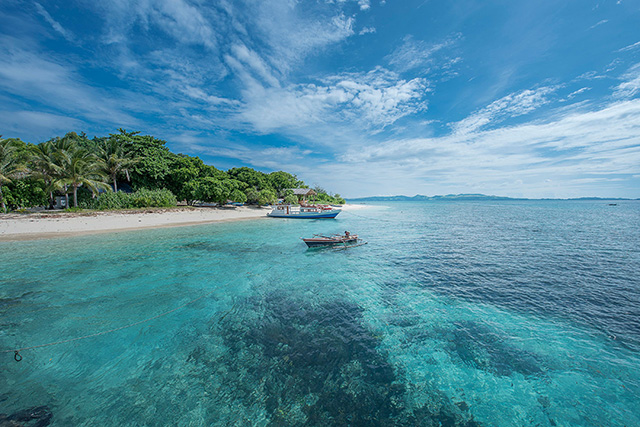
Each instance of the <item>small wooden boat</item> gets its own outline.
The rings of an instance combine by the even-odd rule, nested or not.
[[[311,238],[301,238],[310,248],[314,247],[331,246],[340,244],[344,244],[344,245],[356,243],[358,242],[358,236],[353,234],[338,234],[327,236],[319,235],[315,235]]]

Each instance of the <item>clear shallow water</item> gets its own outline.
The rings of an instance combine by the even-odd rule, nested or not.
[[[640,425],[640,202],[620,202],[613,207],[604,202],[512,202],[389,203],[341,214],[336,221],[262,220],[28,242],[0,243],[0,350],[63,340],[115,328],[159,314],[213,291],[212,295],[154,321],[99,337],[22,352],[24,360],[16,364],[11,353],[0,353],[0,414],[46,404],[53,413],[52,425],[385,425],[540,426]],[[308,251],[298,237],[346,230],[361,234],[370,244],[344,251]]]

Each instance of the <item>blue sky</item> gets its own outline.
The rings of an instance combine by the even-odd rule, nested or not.
[[[288,0],[208,1],[196,0],[28,1],[2,0],[0,14],[0,134],[38,143],[73,130],[101,136],[123,127],[167,140],[171,150],[197,156],[222,169],[245,165],[264,171],[287,170],[308,182],[352,198],[365,195],[479,193],[521,197],[640,196],[640,2],[625,0],[534,1]]]

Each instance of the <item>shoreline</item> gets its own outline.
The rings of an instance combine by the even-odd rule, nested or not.
[[[24,214],[0,214],[0,242],[39,240],[45,239],[84,236],[84,235],[134,231],[149,229],[190,226],[223,222],[264,219],[272,208],[243,206],[234,208],[192,207],[164,208],[148,208],[132,210],[102,211],[79,212],[47,211]],[[358,209],[365,206],[345,204],[342,209],[347,210]]]
[[[100,211],[72,213],[66,212],[44,212],[25,214],[6,214],[0,215],[0,242],[36,240],[118,232],[134,231],[148,229],[189,226],[214,223],[265,218],[270,209],[257,207],[219,208],[200,207],[200,208],[184,207],[186,208],[149,208],[134,210]]]

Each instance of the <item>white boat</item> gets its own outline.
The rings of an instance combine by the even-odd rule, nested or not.
[[[302,205],[298,206],[290,205],[276,205],[271,212],[267,215],[271,217],[286,218],[312,219],[331,218],[335,218],[341,211],[340,209],[336,209],[325,205]]]

